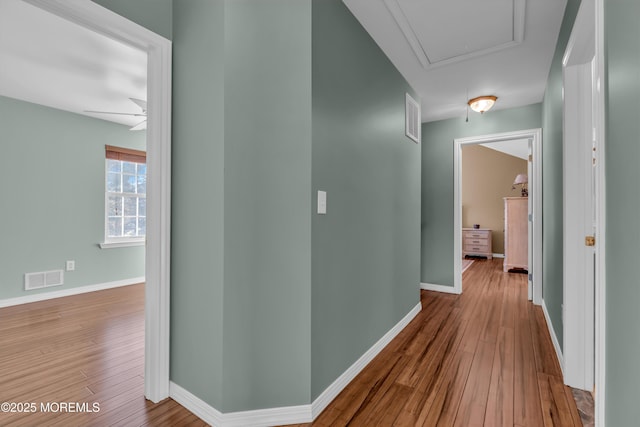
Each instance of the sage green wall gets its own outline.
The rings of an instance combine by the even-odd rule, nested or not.
[[[640,229],[637,222],[640,217],[640,195],[637,172],[640,161],[640,121],[638,117],[637,100],[640,95],[640,27],[637,20],[640,15],[640,3],[634,0],[604,1],[605,23],[605,47],[608,65],[607,75],[606,170],[606,231],[607,235],[606,250],[606,425],[612,427],[637,425],[640,418],[640,407],[636,399],[640,375],[638,364],[640,357],[640,335],[636,332],[640,326],[640,290],[637,267],[640,250]]]
[[[454,279],[453,234],[454,236],[453,205],[453,171],[454,139],[467,137],[529,129],[541,127],[541,104],[534,104],[527,106],[509,109],[490,111],[481,115],[471,112],[468,123],[463,117],[425,123],[422,127],[422,178],[421,271],[421,282],[453,287]]]
[[[563,346],[562,306],[563,302],[563,144],[563,127],[562,60],[579,6],[579,0],[568,0],[563,20],[549,74],[543,104],[543,254],[543,300],[549,314],[554,331],[561,347]]]
[[[0,180],[2,184],[3,206],[0,224],[1,243],[0,248],[0,299],[19,297],[144,276],[144,247],[100,249],[98,244],[104,240],[105,178],[105,144],[140,149],[145,148],[145,132],[131,132],[124,126],[0,96],[0,128],[2,132],[2,155],[0,159]],[[24,291],[24,273],[64,269],[66,260],[76,260],[76,270],[64,273],[64,285],[38,290]]]
[[[224,241],[224,391],[222,411],[227,412],[306,404],[310,403],[311,251],[311,0],[232,0],[225,2],[225,62]]]
[[[171,380],[219,410],[222,406],[223,288],[224,231],[224,3],[220,0],[175,1],[173,17],[173,65],[172,219],[171,304]]]
[[[313,0],[313,175],[314,212],[312,216],[312,318],[311,337],[312,383],[311,396],[313,400],[411,310],[419,301],[420,146],[404,136],[404,112],[405,92],[414,93],[403,78],[340,0]],[[316,215],[315,196],[317,190],[327,191],[327,215]]]
[[[173,5],[186,5],[193,0],[92,0],[92,1],[121,15],[136,23],[153,31],[170,40],[172,39],[172,9]]]

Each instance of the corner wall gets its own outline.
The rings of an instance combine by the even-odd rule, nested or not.
[[[173,24],[172,211],[171,286],[171,328],[170,379],[217,409],[222,406],[223,321],[224,217],[224,0],[188,0],[174,3]]]
[[[311,348],[312,370],[311,398],[316,398],[419,302],[420,153],[422,144],[416,144],[404,135],[404,113],[405,91],[415,95],[404,79],[340,0],[313,0],[313,123],[312,304]],[[327,191],[327,215],[316,215],[316,194],[318,190]]]
[[[225,2],[225,52],[223,60],[225,64],[224,241],[224,392],[222,412],[227,412],[308,404],[310,400],[311,252],[311,0],[233,0]]]
[[[223,413],[295,405],[307,405],[419,302],[419,247],[420,147],[404,137],[404,93],[410,88],[339,0],[314,1],[313,16],[311,0],[174,0],[172,13],[174,50],[171,359],[171,380]],[[325,234],[314,226],[315,190],[322,187],[329,192],[329,216],[338,221]],[[135,19],[140,19],[135,3],[101,0]],[[339,49],[344,40],[331,37],[332,45],[317,36],[334,32],[356,38],[351,48]],[[344,258],[332,253],[336,245]],[[319,161],[312,159],[318,147]],[[331,136],[325,147],[326,132]],[[343,323],[335,324],[333,315]],[[312,349],[322,352],[312,356]]]
[[[453,245],[454,227],[453,220],[454,202],[453,173],[454,139],[459,138],[537,128],[541,128],[541,104],[533,104],[528,106],[503,110],[490,111],[482,115],[470,114],[469,123],[465,122],[464,117],[425,123],[422,126],[422,187],[421,262],[421,282],[454,287],[454,256]]]

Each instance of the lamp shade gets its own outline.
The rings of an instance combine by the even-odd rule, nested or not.
[[[523,184],[528,183],[528,176],[525,174],[518,174],[515,179],[513,183],[513,185]]]
[[[477,112],[483,113],[491,108],[495,103],[498,97],[490,95],[488,96],[482,96],[474,98],[468,101],[468,104],[471,109]]]

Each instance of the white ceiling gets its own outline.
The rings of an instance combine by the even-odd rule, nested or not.
[[[482,95],[495,95],[499,99],[493,108],[497,110],[541,102],[566,4],[566,0],[342,0],[422,99],[422,122],[465,116],[467,100]]]
[[[519,139],[517,140],[501,141],[488,143],[479,145],[491,149],[516,157],[526,160],[528,159],[528,139]]]
[[[129,126],[137,125],[144,118],[131,116],[85,113],[84,110],[141,113],[141,109],[128,98],[146,99],[147,85],[147,57],[146,53],[86,29],[19,0],[0,0],[0,91],[0,95],[111,121]]]
[[[422,121],[465,116],[467,99],[481,95],[490,94],[498,96],[495,110],[537,103],[542,99],[566,0],[343,0],[348,7],[420,96],[422,103]],[[20,0],[0,0],[0,95],[113,121],[132,126],[141,121],[139,117],[84,113],[89,110],[137,113],[141,111],[129,98],[146,99],[146,53],[90,31],[41,10]]]

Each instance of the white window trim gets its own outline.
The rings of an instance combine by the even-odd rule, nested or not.
[[[106,249],[127,247],[144,246],[146,243],[146,238],[128,238],[128,239],[121,241],[112,240],[101,242],[100,241],[99,245],[101,249]]]

